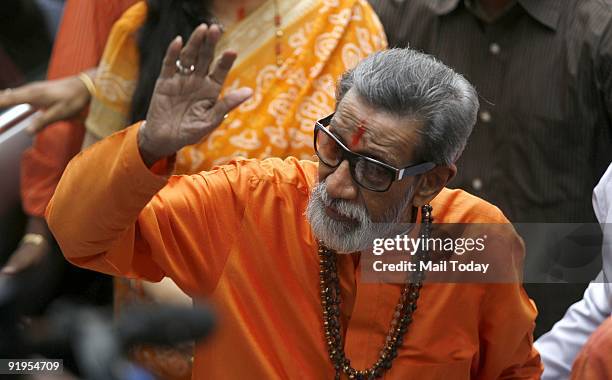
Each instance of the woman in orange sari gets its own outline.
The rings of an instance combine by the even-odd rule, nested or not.
[[[333,111],[335,103],[335,84],[343,72],[351,68],[361,59],[373,52],[386,47],[386,38],[377,17],[365,0],[287,0],[211,1],[198,11],[198,5],[191,1],[150,0],[138,3],[128,10],[114,26],[97,72],[96,91],[86,123],[87,130],[84,147],[145,117],[151,95],[165,49],[176,34],[182,34],[185,41],[193,29],[201,22],[222,24],[225,32],[217,46],[217,54],[231,48],[239,54],[224,85],[224,91],[241,87],[250,87],[255,91],[250,99],[228,115],[219,128],[199,144],[184,148],[177,155],[175,170],[177,174],[196,173],[227,162],[237,156],[255,158],[295,156],[301,158],[312,158],[312,134],[314,121]],[[185,302],[169,279],[163,280],[161,285],[117,279],[115,289],[117,307],[144,299],[179,302]],[[147,347],[135,351],[136,359],[161,377],[170,379],[189,378],[190,368],[179,351]],[[184,12],[192,11],[191,24],[174,29],[167,15],[177,11],[181,2]]]

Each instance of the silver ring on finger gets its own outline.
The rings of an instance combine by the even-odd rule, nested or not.
[[[195,65],[190,65],[186,67],[184,66],[183,65],[180,59],[177,59],[175,63],[176,65],[177,72],[182,75],[186,75],[187,76],[192,74],[195,70]]]

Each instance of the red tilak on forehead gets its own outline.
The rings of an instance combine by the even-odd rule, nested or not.
[[[365,121],[361,120],[352,138],[351,147],[355,147],[358,144],[365,132],[365,126],[364,128]]]

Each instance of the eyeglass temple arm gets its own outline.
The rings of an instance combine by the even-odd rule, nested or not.
[[[416,175],[424,173],[434,168],[436,164],[432,162],[426,162],[416,165],[401,169],[398,171],[396,180],[400,180],[407,176]]]

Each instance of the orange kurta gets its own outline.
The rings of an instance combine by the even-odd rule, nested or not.
[[[293,159],[241,160],[198,175],[165,177],[156,175],[143,164],[137,148],[137,126],[133,126],[110,137],[88,149],[70,163],[47,210],[47,220],[65,255],[74,264],[114,275],[135,277],[155,281],[169,275],[189,296],[207,296],[218,309],[220,325],[214,337],[197,348],[193,371],[195,379],[333,379],[333,368],[328,356],[324,337],[318,284],[319,268],[316,241],[303,214],[309,197],[309,191],[317,177],[317,163]],[[532,333],[536,311],[520,285],[512,284],[424,284],[411,327],[386,379],[538,379],[541,372],[539,356],[532,346]],[[351,255],[341,255],[338,263],[343,299],[342,309],[345,326],[345,350],[354,368],[366,368],[375,361],[386,337],[392,314],[401,290],[401,285],[362,283],[361,269]],[[432,201],[435,222],[508,223],[497,208],[460,190],[445,190]]]
[[[573,365],[571,376],[571,380],[605,380],[612,379],[612,317],[610,317],[593,333],[576,359]]]
[[[56,79],[73,75],[90,68],[97,66],[112,26],[125,10],[138,0],[87,1],[79,0],[68,0],[65,5],[62,21],[58,32],[49,66],[48,79]],[[65,167],[72,157],[80,151],[84,134],[83,123],[78,121],[61,121],[53,124],[37,134],[33,146],[24,153],[21,164],[21,194],[24,211],[29,215],[42,217],[46,206],[52,195]]]

